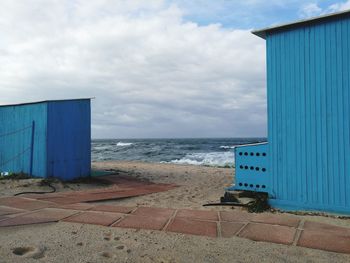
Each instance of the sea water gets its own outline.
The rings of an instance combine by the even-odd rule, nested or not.
[[[266,141],[266,138],[205,138],[201,139],[100,139],[92,140],[92,161],[98,161],[119,160],[164,163],[199,165],[221,167],[230,167],[234,165],[234,147],[238,145],[261,142]]]

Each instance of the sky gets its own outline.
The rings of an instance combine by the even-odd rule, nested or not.
[[[147,1],[135,0],[1,0],[0,17],[0,104],[16,103],[43,100],[94,97],[92,101],[92,138],[182,138],[205,137],[257,137],[266,136],[266,98],[265,41],[251,34],[251,30],[334,12],[350,9],[350,1],[251,0],[238,1],[230,0],[151,0]]]

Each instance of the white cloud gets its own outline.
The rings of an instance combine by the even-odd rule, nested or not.
[[[307,3],[302,6],[300,10],[300,16],[305,17],[309,17],[316,16],[321,14],[323,10],[319,7],[317,3]]]
[[[348,0],[345,2],[337,3],[330,6],[329,5],[328,11],[333,12],[337,12],[341,11],[348,10],[350,9],[350,0]]]
[[[81,97],[97,97],[92,101],[93,137],[172,137],[217,136],[254,136],[265,135],[266,111],[265,98],[265,42],[245,30],[233,30],[225,29],[218,25],[199,26],[193,22],[183,22],[183,11],[175,5],[168,5],[161,1],[128,1],[97,0],[93,1],[51,1],[44,0],[32,2],[2,1],[0,12],[0,29],[2,33],[2,40],[0,44],[0,81],[1,103]]]

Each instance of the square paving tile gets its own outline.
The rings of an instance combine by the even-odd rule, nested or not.
[[[217,226],[216,222],[203,221],[197,220],[193,220],[186,218],[176,218],[167,226],[166,231],[174,232],[179,233],[197,235],[213,237],[217,237]]]
[[[5,215],[0,215],[0,221],[5,220],[3,219],[7,219],[10,217]]]
[[[325,232],[337,235],[344,236],[349,236],[350,238],[350,228],[342,227],[328,224],[315,222],[307,221],[304,224],[303,229],[306,230],[311,230],[321,232],[319,233]]]
[[[250,239],[256,241],[261,241],[277,243],[284,244],[292,244],[295,236],[296,229],[291,227],[275,225],[264,224],[254,223],[249,223],[239,234],[238,236]]]
[[[202,220],[217,221],[219,220],[218,216],[218,212],[214,211],[195,210],[183,209],[177,211],[176,217],[177,217]]]
[[[221,211],[220,214],[221,221],[236,222],[246,222],[250,221],[253,215],[251,213],[240,211]]]
[[[139,229],[162,230],[164,226],[165,226],[169,219],[168,217],[160,216],[146,216],[132,215],[128,215],[116,224],[115,224],[111,226],[116,227],[130,228]]]
[[[117,206],[113,205],[96,205],[96,206],[91,209],[91,210],[96,211],[114,212],[120,213],[127,214],[134,210],[136,208],[132,207]]]
[[[298,227],[300,221],[298,218],[290,216],[278,214],[264,213],[260,213],[262,214],[254,214],[252,217],[251,221],[260,223],[277,225],[294,227]]]
[[[48,209],[43,209],[38,211],[32,212],[15,217],[0,221],[0,227],[3,226],[10,226],[23,225],[34,224],[52,222],[56,222],[64,218],[72,215],[78,212],[76,211],[63,209],[59,209],[47,208]]]
[[[66,209],[79,210],[83,211],[85,210],[89,210],[95,207],[93,206],[95,205],[84,203],[76,203],[74,204],[61,205],[56,208]]]
[[[25,212],[27,211],[23,209],[19,209],[5,206],[0,206],[0,216],[5,215],[14,214],[24,212]]]
[[[241,222],[220,222],[221,230],[221,235],[222,237],[226,237],[228,238],[236,235],[237,233],[245,224]]]
[[[3,197],[5,198],[0,198],[0,205],[6,206],[19,209],[31,210],[35,210],[54,206],[56,204],[54,204],[50,202],[40,201],[32,199],[25,198],[19,197]]]
[[[174,214],[175,210],[173,209],[163,208],[145,207],[139,207],[132,213],[133,215],[142,216],[155,218],[160,217],[169,218]]]
[[[91,211],[86,211],[75,215],[74,215],[63,220],[63,221],[87,224],[92,224],[99,225],[108,226],[115,222],[123,216],[122,214],[105,212]]]
[[[320,232],[319,230],[303,230],[297,244],[299,246],[329,251],[340,253],[346,253],[350,254],[350,235],[346,236],[347,235],[338,235],[331,231]]]

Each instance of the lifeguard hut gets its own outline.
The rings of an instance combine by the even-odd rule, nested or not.
[[[350,12],[348,11],[254,31],[252,33],[266,40],[267,66],[268,141],[268,143],[235,147],[236,172],[235,185],[230,189],[263,192],[268,193],[270,204],[275,207],[287,210],[316,210],[350,214]]]

